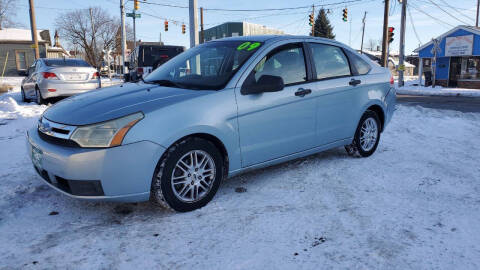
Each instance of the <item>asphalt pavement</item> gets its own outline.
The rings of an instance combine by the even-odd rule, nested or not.
[[[480,113],[480,97],[442,96],[421,96],[401,95],[397,95],[397,103],[399,104],[413,106],[421,106],[427,108],[455,110],[463,112],[473,112]]]

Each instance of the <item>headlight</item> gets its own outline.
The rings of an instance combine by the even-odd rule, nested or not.
[[[72,134],[71,139],[77,143],[82,147],[111,147],[121,145],[123,139],[129,130],[131,128],[144,117],[143,113],[139,112],[124,117],[101,123],[87,126],[78,127]]]

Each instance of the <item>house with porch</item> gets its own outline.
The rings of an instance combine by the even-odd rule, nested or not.
[[[429,42],[421,46],[414,51],[419,54],[419,80],[422,85],[422,74],[427,80],[431,76],[437,85],[446,87],[480,89],[480,27],[460,25],[443,34]]]

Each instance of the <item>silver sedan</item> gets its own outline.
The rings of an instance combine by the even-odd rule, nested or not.
[[[44,104],[46,99],[56,97],[66,97],[98,88],[98,72],[84,60],[78,59],[51,59],[46,58],[36,60],[28,70],[26,78],[22,82],[21,88],[22,100],[25,102],[35,99],[38,104]]]

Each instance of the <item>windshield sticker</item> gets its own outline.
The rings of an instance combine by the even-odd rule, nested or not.
[[[248,51],[254,50],[255,49],[261,46],[261,43],[257,42],[252,42],[254,43],[249,42],[245,42],[243,43],[236,48],[240,51],[246,49]]]

